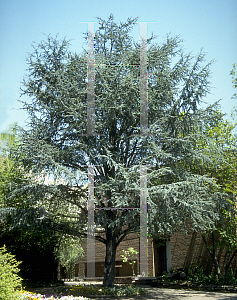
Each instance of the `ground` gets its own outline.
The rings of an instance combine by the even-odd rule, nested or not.
[[[189,290],[173,289],[169,289],[157,288],[149,286],[143,286],[148,290],[148,295],[135,296],[131,297],[102,297],[94,296],[93,299],[104,300],[123,300],[121,299],[131,300],[135,299],[140,300],[148,300],[146,299],[154,300],[158,299],[171,300],[178,300],[182,299],[187,300],[202,300],[206,299],[211,300],[232,300],[237,299],[237,293],[211,292],[199,291]],[[34,292],[42,294],[48,294],[57,292],[57,287],[48,287],[46,288],[27,288],[28,291]],[[77,284],[77,282],[65,282],[64,285],[67,286],[73,284]],[[93,281],[91,284],[95,284]]]

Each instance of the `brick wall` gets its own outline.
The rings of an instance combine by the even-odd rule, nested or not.
[[[198,265],[204,267],[204,271],[207,275],[214,271],[214,266],[211,258],[199,233],[192,232],[188,235],[186,235],[182,232],[179,232],[170,238],[171,246],[172,268],[175,269],[183,268],[186,266]],[[163,271],[166,271],[166,249],[165,244],[163,245],[158,241],[152,241],[152,239],[148,239],[148,272],[149,276],[161,276]],[[116,256],[116,261],[115,276],[132,276],[132,267],[127,263],[123,263],[122,258],[120,255],[123,254],[122,249],[126,250],[130,247],[132,247],[139,252],[139,237],[136,233],[131,233],[121,242],[117,249]],[[105,244],[97,241],[96,240],[95,245],[96,276],[103,277],[105,254]],[[86,238],[83,245],[85,253],[84,257],[79,259],[75,267],[75,277],[82,277],[86,276],[86,268],[87,258],[86,254],[87,244]],[[220,262],[221,273],[224,274],[224,269],[226,258],[226,253],[223,247],[220,247],[217,252],[217,257]],[[135,266],[135,274],[139,275],[139,254],[135,256],[136,263]],[[237,256],[232,264],[232,268],[236,271],[237,267]],[[211,244],[211,239],[209,239],[207,243]],[[61,267],[61,275],[63,276],[63,271]]]
[[[127,263],[123,263],[123,258],[119,255],[124,254],[122,250],[126,250],[130,247],[133,247],[139,253],[139,237],[136,233],[132,233],[127,235],[117,248],[116,255],[116,263],[117,267],[115,268],[116,272],[116,276],[132,276],[132,266]],[[100,277],[103,276],[104,265],[106,245],[100,242],[95,241],[95,262],[96,276]],[[79,276],[79,277],[86,276],[86,269],[87,257],[86,253],[87,245],[86,239],[83,244],[83,248],[85,253],[84,257],[79,259],[76,265],[75,271],[76,273],[76,277]],[[148,274],[153,277],[153,254],[152,241],[150,238],[148,241]],[[136,275],[140,274],[139,273],[139,254],[134,257],[135,262],[136,261],[134,270]]]
[[[214,265],[210,255],[207,250],[201,235],[200,233],[192,232],[188,235],[180,232],[171,237],[171,243],[172,265],[172,269],[184,268],[185,266],[189,266],[196,265],[200,267],[202,266],[205,274],[210,274],[214,272]],[[221,246],[217,248],[217,257],[222,274],[224,275],[225,263],[226,263],[227,255],[225,247]],[[237,263],[237,256],[233,261],[232,266],[233,270],[236,271]],[[212,240],[210,235],[207,241],[208,245],[212,246]],[[216,240],[220,239],[216,233]]]

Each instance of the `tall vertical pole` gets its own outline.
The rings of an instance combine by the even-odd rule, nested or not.
[[[92,166],[88,166],[88,219],[87,240],[87,277],[95,277],[95,245],[94,224],[94,167]]]
[[[148,85],[147,56],[147,22],[143,23],[140,23],[140,135],[147,135],[148,127]],[[147,229],[147,166],[142,165],[144,166],[140,166],[140,275],[144,276],[148,276],[148,266]]]
[[[88,83],[87,96],[87,135],[91,136],[95,135],[95,101],[94,97],[95,91],[94,93],[95,77],[95,65],[94,44],[94,22],[92,23],[88,23],[88,51],[87,72]]]
[[[141,165],[140,168],[140,273],[143,277],[148,275],[148,259],[147,250],[148,252],[147,243],[147,166],[145,165]]]
[[[140,23],[140,129],[141,135],[145,135],[147,134],[148,126],[148,81],[147,60],[147,23]]]
[[[87,67],[87,77],[88,81],[87,96],[87,136],[95,136],[95,101],[94,97],[95,73],[95,66],[94,43],[94,22],[88,22],[88,44]],[[94,170],[93,166],[88,166],[88,218],[87,241],[87,277],[95,277],[95,246],[94,223]]]

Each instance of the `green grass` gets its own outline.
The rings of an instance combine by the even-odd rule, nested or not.
[[[78,285],[69,286],[66,288],[62,288],[64,289],[60,291],[64,294],[64,290],[68,289],[67,290],[68,295],[78,296],[99,295],[107,295],[122,296],[126,296],[143,295],[147,293],[145,289],[138,286],[125,285],[119,286],[115,286],[112,288],[105,288],[101,285],[100,284],[96,285],[84,284],[80,284]]]

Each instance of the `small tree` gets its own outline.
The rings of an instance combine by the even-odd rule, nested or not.
[[[81,242],[78,238],[67,236],[64,235],[61,240],[59,248],[56,254],[57,257],[60,261],[60,263],[64,268],[65,266],[67,278],[70,279],[74,277],[75,275],[75,264],[78,260],[81,255],[82,258],[84,252],[82,247],[81,246]]]
[[[0,300],[15,300],[21,297],[19,295],[19,290],[23,289],[21,283],[22,279],[16,274],[21,270],[18,267],[21,262],[17,262],[14,255],[11,254],[7,252],[6,246],[4,244],[4,246],[0,248]]]
[[[127,262],[132,266],[133,276],[135,276],[134,267],[136,262],[137,261],[132,259],[139,253],[132,247],[131,247],[129,248],[127,249],[129,250],[122,250],[124,253],[125,254],[120,256],[123,258],[123,262]]]

